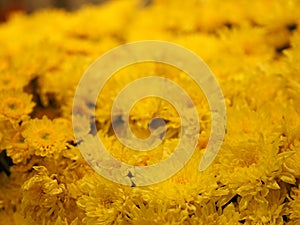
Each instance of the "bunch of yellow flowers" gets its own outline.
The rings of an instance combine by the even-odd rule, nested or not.
[[[300,12],[300,0],[260,0],[249,1],[191,0],[187,1],[171,0],[135,1],[116,0],[106,2],[99,6],[87,6],[75,12],[66,12],[62,10],[44,10],[31,15],[16,14],[6,23],[0,24],[0,219],[0,225],[81,225],[140,225],[261,224],[300,224]],[[209,107],[205,97],[189,77],[178,69],[158,63],[144,63],[130,66],[116,73],[100,93],[95,112],[95,117],[98,135],[114,157],[131,165],[148,166],[168,158],[180,139],[180,121],[175,109],[165,100],[150,97],[137,102],[130,113],[131,128],[137,136],[143,138],[149,136],[148,123],[151,118],[160,117],[167,121],[167,134],[161,145],[148,152],[136,152],[122,145],[111,130],[112,123],[109,112],[114,99],[122,88],[136,78],[153,74],[169,78],[183,86],[195,102],[200,120],[201,130],[196,150],[192,158],[182,170],[166,181],[145,187],[130,187],[111,182],[97,174],[82,157],[73,134],[72,121],[72,106],[77,84],[89,65],[101,55],[118,45],[134,41],[151,39],[173,42],[192,50],[207,63],[215,75],[223,91],[227,109],[227,132],[220,151],[213,163],[204,172],[197,169],[210,135],[211,119]],[[84,129],[80,126],[83,135],[91,132],[89,125]]]

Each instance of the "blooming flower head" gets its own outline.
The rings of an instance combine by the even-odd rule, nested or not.
[[[52,121],[45,116],[41,119],[35,119],[30,121],[24,125],[25,127],[23,131],[22,130],[22,135],[28,145],[29,150],[35,153],[35,155],[44,156],[53,154],[58,153],[67,148],[68,135],[70,127],[67,127],[66,124],[62,124],[57,120]]]
[[[0,91],[0,119],[7,119],[14,122],[18,122],[28,118],[28,114],[31,113],[33,108],[35,104],[32,101],[32,96],[23,92],[19,90],[10,90],[6,91],[2,90],[4,91]]]
[[[24,87],[27,83],[27,79],[23,76],[13,76],[9,73],[12,73],[12,71],[8,71],[4,72],[0,72],[0,90],[8,90],[15,89],[19,90]]]
[[[85,211],[85,216],[83,219],[84,224],[90,225],[97,224],[108,225],[116,223],[119,224],[126,224],[127,217],[126,216],[127,213],[125,209],[126,202],[130,199],[126,192],[126,187],[123,188],[117,184],[107,181],[95,173],[88,177],[83,178],[80,182],[79,188],[82,192],[82,196],[78,199],[77,203],[79,207]]]
[[[55,176],[56,175],[49,176],[47,169],[44,167],[35,167],[35,169],[38,173],[24,183],[23,188],[24,192],[23,197],[23,201],[24,211],[27,216],[33,218],[35,221],[38,217],[43,221],[42,224],[51,224],[48,222],[52,221],[58,217],[58,214],[63,203],[64,202],[59,200],[62,199],[65,191],[65,185],[59,182]]]

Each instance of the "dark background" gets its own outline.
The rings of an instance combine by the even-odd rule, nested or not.
[[[0,22],[4,22],[5,21],[9,18],[10,14],[16,11],[23,11],[27,13],[31,13],[35,11],[40,9],[51,8],[61,8],[65,9],[69,11],[75,10],[81,7],[82,5],[87,4],[100,4],[107,0],[0,0]]]

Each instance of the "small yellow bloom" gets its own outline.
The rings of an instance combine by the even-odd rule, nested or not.
[[[31,113],[35,103],[32,102],[32,96],[21,91],[17,90],[10,90],[6,91],[0,91],[0,119],[8,119],[12,121],[13,122],[18,122],[23,120],[28,119],[28,114]]]
[[[69,128],[63,124],[60,123],[59,120],[55,120],[51,121],[45,116],[41,119],[37,119],[31,120],[23,126],[26,126],[22,132],[22,136],[24,137],[26,143],[28,144],[29,150],[33,151],[35,155],[44,157],[45,156],[59,153],[67,147],[68,135],[70,127]]]
[[[0,72],[0,90],[8,90],[15,89],[19,90],[23,88],[26,85],[28,81],[26,80],[25,76],[18,76],[10,74],[15,72],[14,71],[10,71],[8,70],[4,72]]]

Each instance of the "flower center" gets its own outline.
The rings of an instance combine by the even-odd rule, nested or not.
[[[9,109],[13,110],[17,109],[17,105],[14,103],[9,103],[8,106]]]
[[[40,134],[40,138],[46,141],[46,140],[50,140],[51,136],[51,134],[50,133],[46,131],[42,131]]]

